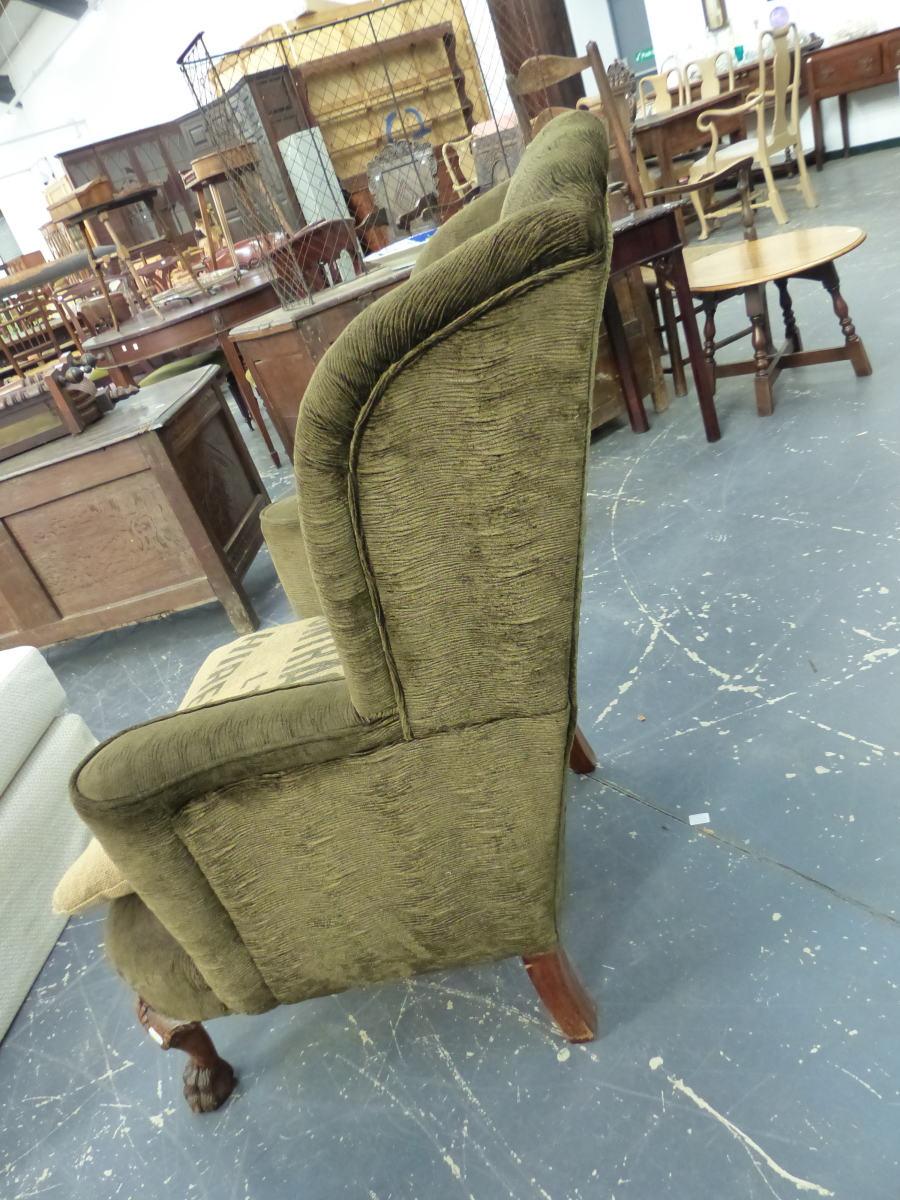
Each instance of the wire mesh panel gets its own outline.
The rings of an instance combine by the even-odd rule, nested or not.
[[[395,0],[386,4],[327,5],[264,31],[237,50],[213,54],[199,36],[178,61],[196,99],[202,124],[189,132],[194,161],[184,180],[198,195],[212,267],[262,267],[270,276],[284,305],[304,304],[316,291],[355,278],[364,268],[364,256],[437,227],[473,195],[507,179],[516,168],[531,130],[523,132],[524,111],[535,117],[546,109],[573,107],[584,91],[580,77],[534,89],[517,108],[508,81],[536,54],[576,54],[567,22],[550,0]]]

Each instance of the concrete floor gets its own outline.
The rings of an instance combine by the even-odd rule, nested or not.
[[[845,295],[876,372],[861,381],[842,363],[782,375],[774,417],[756,418],[751,379],[725,380],[717,398],[724,439],[706,445],[693,395],[675,402],[640,438],[623,429],[593,441],[580,656],[580,722],[602,760],[596,778],[570,778],[566,921],[568,951],[603,1010],[603,1039],[571,1048],[553,1031],[517,961],[417,980],[212,1024],[214,1039],[241,1076],[236,1094],[219,1114],[194,1118],[180,1099],[181,1054],[161,1054],[134,1023],[131,997],[102,960],[102,915],[71,921],[0,1049],[0,1200],[28,1197],[358,1197],[362,1200],[589,1200],[765,1200],[806,1195],[882,1200],[899,1196],[900,1071],[898,887],[900,757],[897,596],[900,592],[896,295],[900,292],[896,221],[900,151],[831,162],[814,180],[822,203],[810,214],[795,191],[785,196],[793,224],[862,224],[870,239],[840,264]],[[218,605],[54,648],[47,656],[97,737],[174,708],[206,653],[234,637]],[[835,344],[839,331],[822,288],[801,282],[793,291],[806,346]],[[260,554],[247,583],[265,625],[291,618],[266,554]],[[739,326],[740,303],[732,301],[719,330]],[[287,474],[267,471],[273,496],[288,486]],[[709,829],[690,828],[688,815],[709,812]],[[734,241],[741,229],[733,217],[717,238]],[[760,232],[777,231],[767,212]]]

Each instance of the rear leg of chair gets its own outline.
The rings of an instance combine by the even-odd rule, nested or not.
[[[577,725],[570,755],[569,765],[574,772],[581,774],[589,773],[595,770],[597,765],[597,758],[583,733]]]
[[[211,1112],[221,1107],[233,1091],[236,1081],[232,1066],[219,1056],[209,1035],[200,1022],[179,1023],[157,1013],[139,996],[136,1003],[139,1022],[162,1049],[180,1049],[190,1056],[184,1072],[184,1094],[190,1108],[197,1113]]]
[[[698,240],[706,240],[709,235],[708,225],[706,215],[698,191],[692,191],[690,194],[692,203],[699,221],[701,230]]]
[[[817,198],[809,177],[805,156],[802,147],[798,143],[797,148],[797,159],[799,170],[799,186],[808,207],[813,208],[818,206]]]
[[[568,1041],[575,1043],[591,1041],[596,1037],[598,1021],[596,1007],[561,947],[549,953],[522,957],[532,983],[541,1000]]]
[[[762,161],[761,165],[768,190],[767,203],[772,209],[778,224],[787,224],[789,219],[784,208],[781,197],[776,187],[774,178],[770,164],[766,161]]]

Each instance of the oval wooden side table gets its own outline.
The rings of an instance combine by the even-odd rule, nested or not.
[[[873,374],[863,342],[856,332],[843,296],[834,260],[858,247],[867,235],[857,227],[835,226],[800,230],[736,244],[687,264],[691,292],[701,298],[706,318],[704,330],[706,355],[714,387],[718,378],[754,373],[758,414],[769,415],[774,411],[773,387],[782,369],[849,360],[857,377]],[[788,280],[807,279],[820,282],[829,294],[844,337],[844,345],[818,350],[804,350],[788,289]],[[746,334],[715,341],[715,315],[718,304],[736,294],[744,294],[754,358],[720,365],[716,360],[716,351]],[[773,341],[765,289],[773,281],[778,289],[785,330],[785,342],[777,349]]]

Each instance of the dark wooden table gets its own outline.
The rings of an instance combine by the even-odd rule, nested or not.
[[[227,333],[231,328],[278,306],[278,297],[269,279],[259,272],[250,272],[236,284],[224,287],[210,296],[198,295],[189,302],[178,302],[166,307],[162,316],[146,310],[121,325],[119,329],[107,331],[84,342],[84,349],[98,355],[101,365],[107,367],[114,381],[124,387],[135,383],[129,365],[153,356],[189,348],[216,339],[223,350],[247,408],[256,421],[277,466],[280,462],[260,413],[255,394],[245,375],[245,368]]]
[[[715,408],[712,383],[698,329],[684,260],[677,216],[680,204],[667,204],[643,210],[613,224],[614,239],[611,263],[611,279],[637,266],[647,265],[655,270],[659,287],[672,286],[679,308],[706,436],[709,442],[717,441],[721,436]],[[608,286],[604,308],[604,318],[616,355],[631,427],[636,432],[647,432],[649,426],[638,386],[613,288]]]
[[[850,145],[847,94],[897,81],[897,74],[900,69],[900,26],[883,32],[810,51],[803,56],[804,87],[810,102],[814,134],[816,167],[821,171],[824,165],[825,147],[820,101],[836,95],[839,99],[844,157],[848,157]]]
[[[216,380],[217,368],[209,367],[161,382],[119,403],[113,411],[78,436],[51,442],[0,463],[0,648],[25,644],[44,646],[219,599],[238,633],[254,631],[259,621],[240,582],[262,543],[259,514],[269,499]]]
[[[674,186],[678,183],[678,172],[674,165],[674,157],[701,149],[711,141],[711,134],[701,132],[697,126],[697,118],[710,109],[735,107],[744,101],[745,89],[741,87],[704,100],[698,100],[666,112],[636,119],[634,123],[634,134],[642,154],[646,157],[656,156],[660,164],[662,188]],[[741,139],[746,138],[746,114],[740,113],[731,118],[720,118],[715,122],[721,135],[738,134]]]

